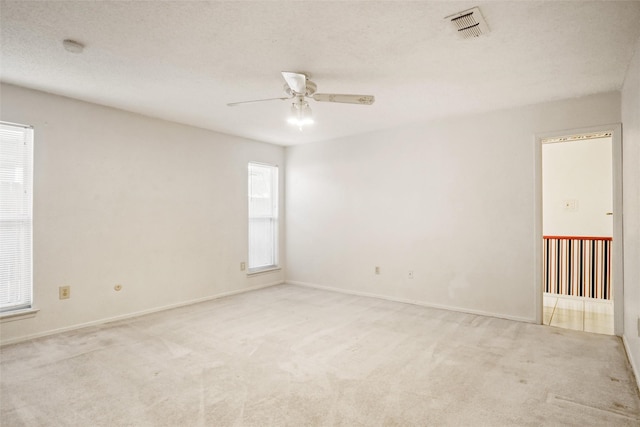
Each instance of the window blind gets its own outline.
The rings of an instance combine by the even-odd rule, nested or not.
[[[0,312],[30,308],[32,304],[32,211],[33,189],[33,129],[25,126],[0,122]]]
[[[276,267],[278,263],[278,172],[277,166],[254,163],[248,163],[248,195],[249,239],[248,263],[249,273]]]

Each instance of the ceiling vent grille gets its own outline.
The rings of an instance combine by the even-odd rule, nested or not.
[[[475,7],[444,18],[450,21],[452,25],[455,29],[459,37],[463,39],[478,37],[489,32],[489,29],[478,7]]]

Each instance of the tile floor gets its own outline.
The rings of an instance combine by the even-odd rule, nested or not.
[[[545,293],[543,294],[543,324],[568,329],[580,330],[590,332],[612,335],[614,334],[613,305],[613,301],[597,299],[575,297]]]

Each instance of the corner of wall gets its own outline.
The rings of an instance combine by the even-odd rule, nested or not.
[[[637,43],[635,52],[627,72],[621,92],[621,111],[623,126],[623,187],[624,259],[624,326],[623,339],[630,363],[634,372],[639,389],[640,387],[640,332],[638,324],[640,317],[640,265],[637,261],[640,257],[640,38]]]

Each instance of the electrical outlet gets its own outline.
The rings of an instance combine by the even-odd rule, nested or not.
[[[411,279],[415,278],[414,277],[414,273],[413,270],[409,270],[408,274],[408,278]]]
[[[240,269],[241,271],[245,271],[246,267],[246,263],[245,262],[241,262],[240,265]]]
[[[375,266],[375,270],[374,270],[376,275],[379,275],[380,273],[380,268],[379,266]]]
[[[70,286],[60,286],[59,289],[59,299],[66,299],[70,298]]]

